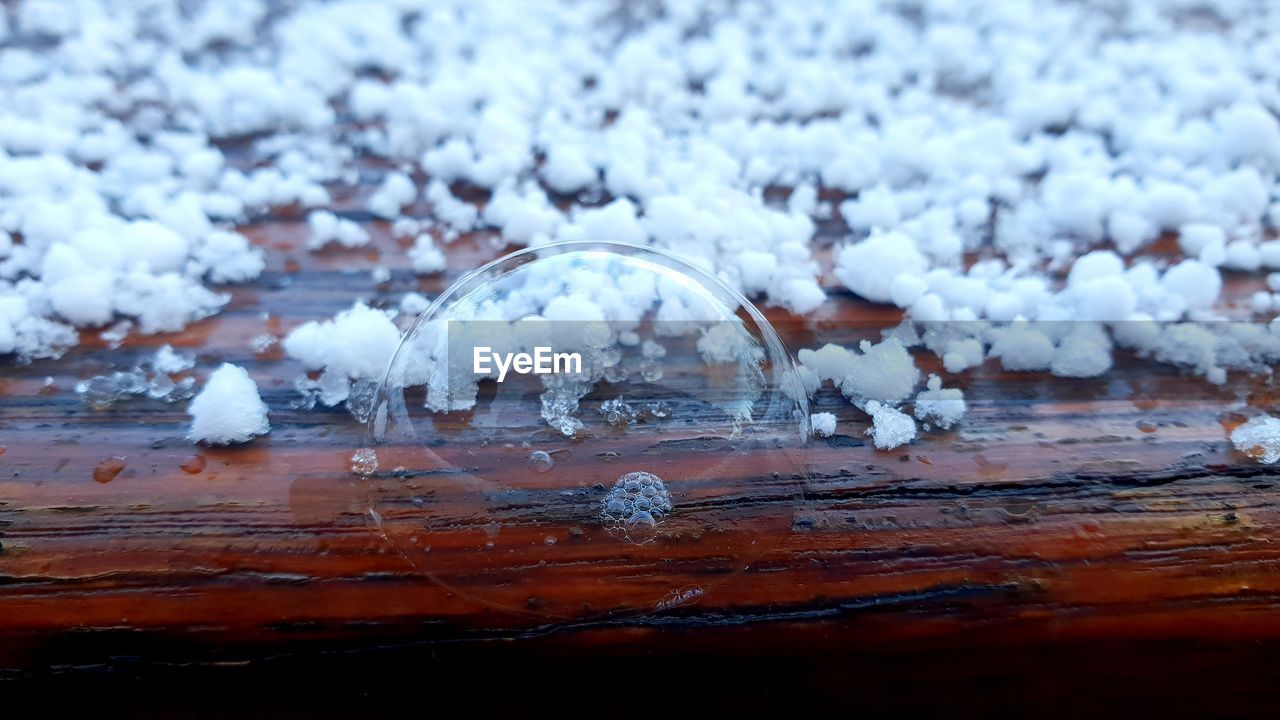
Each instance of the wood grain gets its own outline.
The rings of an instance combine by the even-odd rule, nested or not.
[[[0,367],[0,667],[32,687],[113,668],[167,683],[190,667],[260,684],[286,666],[295,678],[349,673],[370,688],[406,675],[405,663],[430,668],[442,682],[465,677],[465,668],[505,668],[518,688],[520,669],[551,656],[587,675],[598,664],[635,671],[640,657],[662,657],[667,671],[750,678],[763,664],[819,698],[841,687],[840,672],[854,672],[869,704],[876,688],[902,690],[893,707],[947,703],[905,691],[925,675],[979,711],[1000,705],[981,691],[993,676],[1020,686],[1005,696],[1072,706],[1071,685],[1123,677],[1134,694],[1155,702],[1161,678],[1193,677],[1236,689],[1225,705],[1167,702],[1177,709],[1251,710],[1276,675],[1280,622],[1280,472],[1231,450],[1226,429],[1240,420],[1232,402],[1273,408],[1277,389],[1264,379],[1234,374],[1224,388],[1122,353],[1115,371],[1100,379],[1068,380],[1037,373],[1004,373],[992,362],[959,379],[971,406],[960,431],[928,433],[909,448],[880,453],[863,441],[867,418],[834,393],[820,395],[813,410],[836,412],[842,433],[808,451],[810,479],[794,516],[747,571],[691,602],[648,615],[557,623],[476,603],[431,581],[370,526],[367,481],[349,474],[349,454],[363,443],[364,428],[339,409],[298,410],[293,382],[304,370],[277,350],[254,354],[250,341],[343,310],[357,297],[388,304],[410,289],[435,295],[460,273],[504,251],[494,236],[476,233],[450,245],[446,274],[418,279],[385,222],[369,221],[375,244],[357,251],[305,252],[305,224],[295,209],[257,220],[242,230],[269,253],[267,271],[256,283],[231,288],[227,311],[176,334],[132,338],[114,350],[91,333],[61,360]],[[237,449],[197,448],[184,439],[185,405],[136,398],[101,412],[87,408],[73,390],[76,381],[113,369],[126,369],[164,343],[199,353],[199,378],[223,360],[248,366],[271,410],[272,433]],[[852,342],[898,320],[898,311],[862,303],[826,278],[832,301],[812,319],[767,312],[790,348]],[[125,468],[108,482],[94,481],[94,466],[113,455],[124,458]],[[1257,281],[1241,276],[1228,282],[1234,297],[1246,294]],[[392,281],[375,287],[368,272],[379,265],[392,269]],[[753,696],[768,703],[771,684],[757,679]],[[937,369],[937,359],[923,355],[922,369]]]

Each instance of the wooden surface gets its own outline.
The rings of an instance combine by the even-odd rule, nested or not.
[[[495,238],[478,233],[452,245],[445,275],[417,279],[385,223],[371,221],[373,248],[308,254],[300,212],[287,209],[243,228],[269,255],[262,279],[234,288],[227,311],[175,335],[135,337],[113,350],[91,333],[61,360],[0,365],[0,668],[19,683],[39,690],[71,679],[87,687],[144,690],[159,704],[181,701],[182,689],[231,678],[265,708],[297,709],[279,694],[305,688],[313,701],[369,700],[446,690],[481,678],[546,701],[544,683],[571,677],[572,699],[611,703],[613,687],[630,697],[652,679],[673,699],[688,682],[720,682],[719,710],[856,697],[854,708],[991,710],[1030,701],[1053,711],[1131,700],[1182,712],[1255,712],[1274,691],[1280,643],[1280,468],[1259,465],[1229,448],[1232,401],[1272,408],[1278,391],[1264,379],[1235,376],[1222,388],[1122,354],[1115,371],[1097,380],[1068,380],[1037,373],[1003,373],[993,362],[958,379],[971,407],[959,431],[927,433],[909,448],[879,453],[862,441],[867,419],[830,391],[812,409],[837,413],[841,436],[816,443],[809,456],[812,479],[795,520],[749,571],[692,604],[642,617],[561,624],[540,622],[467,601],[425,578],[369,526],[366,482],[348,473],[350,453],[362,444],[363,428],[340,409],[296,411],[293,383],[303,370],[276,350],[255,355],[250,340],[342,311],[358,297],[389,303],[411,288],[434,295],[461,272],[503,252]],[[76,381],[135,363],[164,343],[199,354],[198,378],[224,360],[248,366],[271,409],[271,435],[231,449],[197,448],[185,439],[185,404],[132,398],[104,411],[89,410],[73,390]],[[866,305],[828,281],[832,301],[811,320],[768,311],[791,349],[854,340],[897,318],[896,311]],[[106,483],[94,479],[94,467],[116,455],[125,467]],[[380,264],[392,269],[393,280],[375,287],[368,272]],[[1255,279],[1230,278],[1233,293],[1247,293]],[[339,198],[340,210],[361,207],[354,196]],[[1205,696],[1187,689],[1211,685],[1222,691]]]

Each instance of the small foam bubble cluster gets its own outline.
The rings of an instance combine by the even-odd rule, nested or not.
[[[378,458],[375,450],[371,448],[360,448],[354,452],[351,458],[351,469],[354,474],[366,476],[371,475],[378,471]]]
[[[610,531],[621,535],[630,541],[639,544],[652,541],[656,536],[655,530],[672,510],[671,496],[663,481],[655,475],[643,471],[629,472],[618,479],[602,501],[601,519]]]

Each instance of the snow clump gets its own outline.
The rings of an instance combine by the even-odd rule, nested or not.
[[[243,367],[225,363],[215,370],[199,393],[191,402],[188,411],[192,419],[188,438],[194,441],[217,445],[247,442],[256,436],[267,434],[270,429],[267,406],[261,399],[255,382]]]

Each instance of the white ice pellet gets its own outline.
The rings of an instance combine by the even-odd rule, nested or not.
[[[876,229],[885,230],[896,228],[902,218],[892,191],[886,186],[882,184],[862,191],[857,199],[846,201],[840,205],[840,212],[846,224],[851,230],[864,231]]]
[[[453,195],[445,183],[437,179],[430,182],[427,187],[426,198],[432,205],[436,216],[447,225],[450,231],[458,233],[471,231],[476,225],[478,217],[477,208],[472,204],[460,200]],[[417,231],[415,225],[415,229],[400,234],[408,236],[413,234]]]
[[[916,248],[914,241],[904,234],[897,232],[875,233],[867,239],[845,247],[838,251],[834,273],[853,292],[869,300],[880,302],[893,302],[892,288],[895,279],[902,275],[923,275],[927,267],[927,260]]]
[[[431,274],[443,271],[446,266],[445,256],[429,234],[423,234],[416,239],[414,245],[410,250],[409,254],[415,273],[422,274]]]
[[[927,383],[927,389],[917,395],[914,404],[914,412],[917,419],[944,429],[951,429],[959,422],[968,409],[962,391],[954,388],[943,388],[940,378],[931,375]]]
[[[1219,271],[1196,260],[1184,260],[1167,271],[1161,279],[1161,286],[1172,295],[1182,298],[1185,302],[1186,307],[1193,309],[1206,309],[1212,307],[1221,293],[1222,281]]]
[[[928,290],[928,283],[921,275],[907,274],[901,274],[892,280],[889,288],[890,298],[893,303],[899,307],[908,308],[915,304]]]
[[[1015,325],[993,331],[993,340],[989,354],[1000,359],[1003,368],[1012,371],[1029,371],[1048,370],[1053,362],[1056,352],[1054,342],[1044,334],[1035,329]]]
[[[414,292],[409,292],[404,295],[399,304],[399,310],[402,315],[407,315],[412,317],[416,317],[425,311],[430,307],[431,301],[420,293]]]
[[[531,244],[536,238],[549,238],[563,219],[561,213],[550,203],[545,194],[535,186],[527,184],[518,189],[512,184],[503,184],[498,187],[484,209],[483,216],[484,221],[500,229],[506,241],[523,245]]]
[[[157,351],[151,362],[153,368],[158,372],[172,374],[191,369],[194,365],[194,357],[190,355],[177,353],[171,346],[166,344]]]
[[[827,412],[812,414],[810,420],[812,428],[813,434],[818,437],[829,437],[835,434],[837,424],[837,420],[834,414]]]
[[[1257,247],[1254,243],[1243,240],[1237,240],[1226,244],[1223,265],[1230,269],[1248,272],[1257,271],[1261,266],[1261,257]]]
[[[1258,246],[1259,259],[1261,266],[1269,270],[1273,270],[1280,269],[1280,240],[1273,240],[1260,243]]]
[[[387,175],[377,190],[369,198],[369,210],[380,217],[390,219],[399,215],[403,207],[413,202],[417,193],[417,189],[411,178],[403,172],[394,172]]]
[[[568,194],[582,189],[597,180],[598,171],[588,160],[582,148],[567,144],[557,144],[550,149],[541,171],[543,177],[551,188],[560,193]]]
[[[302,362],[307,369],[322,370],[345,379],[380,379],[400,341],[400,332],[387,314],[358,303],[350,309],[342,312],[329,321],[307,322],[289,333],[282,343],[287,355]]]
[[[370,240],[369,233],[352,220],[338,217],[332,212],[321,210],[308,215],[307,221],[310,232],[307,245],[311,249],[319,249],[331,243],[336,243],[347,248],[352,248],[367,245]]]
[[[1265,291],[1256,291],[1250,297],[1250,306],[1255,313],[1265,313],[1272,309],[1272,294]]]
[[[946,345],[942,355],[944,367],[948,372],[958,373],[970,368],[980,366],[984,360],[984,349],[981,342],[972,338],[958,340],[953,340]]]
[[[866,410],[872,416],[873,426],[866,432],[871,437],[876,448],[884,450],[891,449],[907,444],[916,438],[917,430],[915,422],[911,417],[890,406],[873,401],[867,404]]]
[[[853,354],[845,348],[834,344],[828,344],[817,350],[801,349],[797,354],[802,365],[810,370],[822,381],[834,381],[837,385],[843,381]]]
[[[269,433],[268,408],[260,398],[256,384],[244,368],[230,364],[223,364],[211,374],[204,386],[189,405],[188,412],[192,419],[188,438],[194,441],[217,445],[246,442],[256,436]]]
[[[1111,342],[1099,325],[1083,324],[1077,326],[1060,340],[1050,365],[1050,372],[1056,376],[1085,378],[1099,376],[1110,370],[1113,364]]]
[[[1280,161],[1280,125],[1270,111],[1259,105],[1250,103],[1239,103],[1219,112],[1216,118],[1221,138],[1223,151],[1230,160],[1257,160]]]
[[[223,231],[213,231],[198,243],[192,255],[193,262],[197,269],[202,270],[212,283],[236,283],[249,281],[260,276],[265,266],[264,254],[262,250],[251,245],[246,237],[238,233]]]
[[[919,371],[901,341],[894,337],[876,345],[864,342],[859,353],[830,343],[818,350],[801,349],[798,356],[802,365],[810,370],[819,381],[831,381],[853,402],[862,404],[870,400],[894,403],[907,399],[919,381]]]
[[[1122,254],[1129,255],[1156,238],[1158,234],[1158,228],[1146,218],[1138,213],[1126,210],[1117,210],[1110,215],[1108,222],[1108,233],[1117,248]]]
[[[1226,236],[1223,228],[1205,223],[1190,223],[1182,226],[1179,230],[1179,244],[1184,253],[1190,257],[1199,257],[1206,248],[1216,244],[1225,246]]]
[[[890,338],[881,343],[874,345],[864,341],[861,346],[862,354],[853,354],[846,365],[843,378],[839,384],[842,393],[855,402],[873,400],[885,403],[897,403],[908,399],[919,382],[920,374],[913,359],[898,339]]]
[[[422,13],[391,1],[270,5],[252,0],[184,6],[31,0],[0,14],[0,36],[17,39],[0,68],[0,231],[0,353],[51,357],[77,342],[75,328],[130,323],[130,333],[177,330],[220,309],[227,299],[207,286],[258,278],[265,261],[260,250],[219,223],[255,221],[286,205],[310,209],[308,247],[367,245],[370,233],[329,206],[352,185],[371,183],[366,209],[394,221],[395,236],[418,239],[408,256],[418,273],[443,269],[441,245],[478,228],[516,246],[577,239],[651,244],[682,256],[761,301],[801,314],[823,311],[827,248],[813,239],[843,222],[851,236],[836,245],[831,276],[865,301],[896,304],[916,321],[1049,321],[1007,334],[974,330],[929,344],[951,373],[981,364],[986,343],[1006,367],[1091,377],[1111,362],[1107,337],[1070,333],[1060,321],[1105,320],[1113,342],[1224,382],[1228,368],[1264,368],[1275,355],[1215,330],[1164,332],[1152,322],[1276,312],[1275,295],[1225,297],[1222,273],[1280,269],[1280,240],[1268,239],[1279,219],[1280,126],[1268,40],[1278,12],[1271,3],[1138,3],[1118,14],[1098,3],[1041,4],[1016,0],[971,12],[966,3],[799,3],[680,5],[618,23],[582,4],[550,2],[527,9],[515,24],[502,3],[443,2]],[[588,296],[610,318],[636,312],[645,295]],[[1158,261],[1143,255],[1165,231],[1179,233],[1177,256]],[[875,352],[847,352],[829,378],[841,384]],[[415,200],[421,172],[430,216],[408,220],[399,214]],[[488,192],[488,201],[464,202],[448,189],[453,181]],[[883,388],[852,390],[856,402],[899,394]],[[883,378],[910,379],[905,364],[894,359]],[[998,268],[964,270],[974,253]],[[258,37],[270,38],[269,50],[252,51]],[[334,398],[345,377],[326,379]]]

